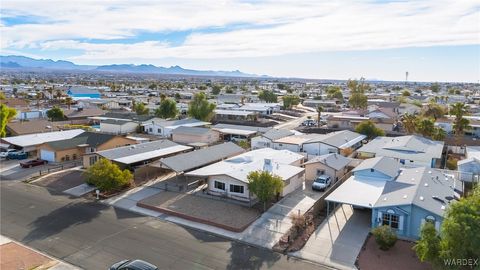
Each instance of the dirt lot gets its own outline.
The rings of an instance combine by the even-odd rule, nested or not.
[[[370,235],[367,239],[365,246],[361,251],[358,257],[358,265],[360,270],[382,270],[386,269],[393,270],[401,270],[405,269],[414,270],[430,270],[434,268],[429,264],[420,262],[412,248],[415,244],[407,241],[399,240],[397,241],[394,247],[387,251],[380,250],[374,238]]]
[[[44,270],[49,268],[47,266],[53,266],[56,262],[32,250],[13,242],[11,242],[1,245],[0,246],[0,255],[1,259],[0,264],[0,269],[5,270],[30,269],[34,269],[41,266],[45,266]]]
[[[177,216],[194,221],[203,223],[219,227],[233,231],[243,231],[247,226],[258,218],[261,212],[256,209],[242,206],[217,200],[188,194],[165,191],[142,200],[138,202],[139,206],[153,210],[155,210]]]
[[[45,187],[58,192],[62,192],[66,190],[77,186],[85,183],[85,177],[81,174],[84,172],[77,170],[70,170],[62,172],[56,173],[47,176],[39,180],[34,182],[34,184]]]

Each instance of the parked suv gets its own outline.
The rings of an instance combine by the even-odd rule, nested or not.
[[[24,152],[20,152],[14,151],[13,152],[9,152],[6,157],[6,159],[15,159],[19,160],[26,159],[28,156],[28,154]]]
[[[319,175],[314,181],[312,185],[312,189],[315,190],[319,190],[323,191],[327,189],[331,184],[331,177],[327,175]]]
[[[150,263],[140,260],[124,260],[113,264],[110,268],[110,270],[158,270],[158,268],[154,265]]]
[[[5,158],[7,157],[9,153],[18,151],[14,149],[9,149],[7,150],[2,150],[0,153],[0,158]]]

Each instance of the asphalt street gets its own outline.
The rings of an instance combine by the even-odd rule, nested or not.
[[[326,269],[325,267],[285,256],[268,250],[250,246],[152,218],[143,216],[88,200],[69,197],[44,188],[15,181],[1,181],[0,186],[1,217],[0,226],[1,234],[67,262],[85,269],[107,269],[113,263],[123,259],[142,259],[155,264],[161,269],[311,269]]]

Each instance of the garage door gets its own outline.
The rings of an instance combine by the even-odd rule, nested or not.
[[[41,150],[40,154],[40,158],[44,160],[46,160],[50,162],[54,162],[55,160],[55,153],[53,151]]]

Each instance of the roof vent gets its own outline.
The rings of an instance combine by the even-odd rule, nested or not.
[[[441,210],[445,210],[446,207],[443,205],[441,206]]]
[[[384,196],[383,201],[386,201],[388,199],[385,197]]]
[[[418,198],[422,201],[424,201],[424,197],[422,196],[421,196]]]
[[[432,196],[433,199],[438,201],[442,203],[444,203],[446,202],[442,199],[434,195],[435,196]]]
[[[432,171],[428,171],[429,174],[432,174]]]
[[[428,183],[424,183],[424,186],[427,187],[429,186]]]
[[[404,194],[403,199],[406,199],[407,197],[407,195],[405,195]]]

